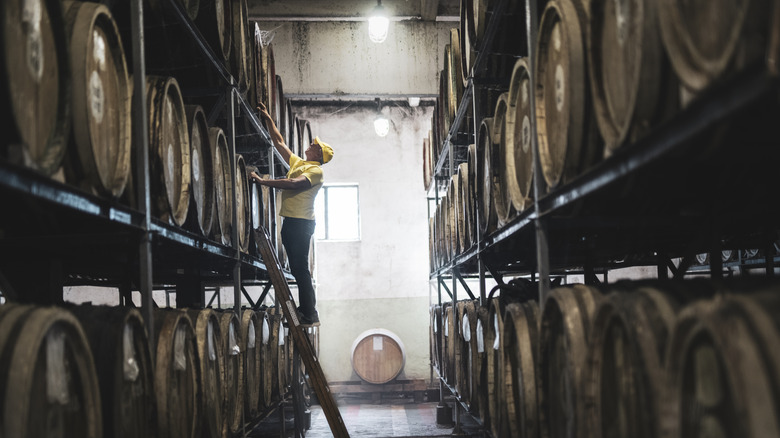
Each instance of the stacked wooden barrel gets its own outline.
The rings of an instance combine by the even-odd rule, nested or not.
[[[453,327],[448,319],[444,319],[445,336],[438,335],[439,327],[433,327],[431,342],[443,346],[441,355],[434,348],[436,369],[474,416],[478,416],[494,436],[604,437],[707,436],[774,436],[780,431],[778,385],[780,357],[780,297],[777,283],[744,279],[717,284],[708,280],[623,282],[595,287],[576,285],[552,289],[542,311],[536,302],[513,299],[510,295],[489,300],[487,308],[470,301],[431,306],[432,323],[437,324],[438,314],[452,315],[452,308],[458,309],[459,338],[449,341]]]
[[[229,435],[279,401],[279,395],[287,392],[291,381],[283,375],[292,369],[292,343],[279,325],[280,315],[275,315],[277,324],[269,323],[269,313],[244,308],[239,319],[235,312],[206,309],[157,309],[154,314],[156,339],[149,342],[140,312],[134,308],[84,305],[48,307],[7,303],[0,306],[0,380],[6,390],[0,401],[0,431],[5,436],[69,436],[100,437],[105,435],[135,437],[161,436],[180,437]],[[286,353],[271,356],[271,342]],[[60,421],[35,421],[42,413]],[[152,348],[156,353],[152,363]]]
[[[496,231],[533,204],[533,172],[542,173],[541,195],[556,190],[628,145],[637,142],[708,88],[765,61],[768,46],[770,6],[767,1],[717,2],[700,11],[690,9],[683,0],[613,2],[605,0],[551,0],[544,3],[535,40],[536,58],[534,65],[528,63],[523,2],[508,1],[499,22],[494,43],[484,48],[486,60],[475,73],[473,63],[496,4],[494,0],[461,0],[461,28],[452,29],[444,52],[439,81],[439,97],[432,116],[431,145],[423,139],[424,175],[425,188],[431,191],[435,177],[432,165],[439,159],[463,94],[460,86],[473,76],[491,78],[508,83],[508,96],[495,87],[475,87],[473,99],[480,103],[476,121],[470,105],[464,123],[473,124],[477,159],[466,158],[475,178],[467,181],[476,191],[477,206],[463,205],[459,212],[479,218],[479,227],[472,227],[477,238]],[[457,255],[449,246],[433,258],[432,268],[437,269]],[[435,240],[447,235],[436,220],[431,232],[432,248],[438,248]],[[458,153],[453,172],[467,154]],[[534,143],[538,145],[538,169],[534,162]],[[462,80],[455,80],[459,69]]]

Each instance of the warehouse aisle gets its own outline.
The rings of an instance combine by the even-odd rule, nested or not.
[[[339,406],[341,414],[351,438],[385,438],[438,437],[450,437],[453,427],[441,427],[436,425],[436,410],[437,402],[427,402],[425,403],[391,404],[348,404]],[[314,405],[311,409],[311,429],[307,431],[306,438],[332,438],[327,419],[320,406]],[[464,432],[469,436],[478,436],[478,425],[466,416],[462,419]],[[277,427],[275,433],[265,433],[249,436],[256,437],[279,437],[279,432]],[[288,436],[292,436],[292,423],[288,422]]]
[[[340,410],[351,438],[419,437],[449,437],[452,432],[452,428],[440,427],[436,425],[436,411],[437,401],[426,403],[392,405],[358,404],[340,406]],[[319,406],[312,406],[312,428],[306,433],[306,438],[332,438],[326,417]],[[476,424],[464,425],[469,429],[476,429]]]

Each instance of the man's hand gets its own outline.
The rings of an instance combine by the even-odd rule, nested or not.
[[[271,117],[267,110],[266,106],[261,102],[259,103],[258,104],[257,109],[261,117],[265,119],[271,120]]]

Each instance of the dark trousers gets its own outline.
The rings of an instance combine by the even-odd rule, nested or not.
[[[282,242],[286,251],[291,271],[296,281],[298,289],[300,312],[307,316],[313,316],[315,312],[316,299],[309,267],[309,252],[311,239],[315,229],[315,221],[297,218],[284,217],[282,228]]]

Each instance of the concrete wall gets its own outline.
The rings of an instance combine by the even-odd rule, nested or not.
[[[405,345],[407,360],[401,379],[424,379],[430,377],[428,337],[428,252],[427,205],[422,176],[422,140],[430,128],[432,107],[395,106],[386,110],[392,122],[390,134],[384,138],[377,137],[373,128],[374,110],[347,103],[336,106],[295,107],[299,116],[311,121],[313,133],[333,145],[335,152],[334,160],[324,166],[325,183],[358,183],[359,189],[362,240],[355,242],[318,242],[316,255],[318,308],[322,322],[320,342],[321,360],[325,374],[332,381],[360,380],[351,369],[350,356],[352,343],[359,334],[368,329],[383,328],[396,333]]]
[[[368,37],[367,21],[352,22],[259,22],[260,29],[273,32],[272,44],[277,75],[281,76],[285,93],[318,94],[380,94],[429,95],[438,93],[438,75],[443,67],[444,45],[449,42],[449,29],[457,27],[457,22],[427,22],[409,21],[391,22],[388,39],[380,44],[371,42]]]

